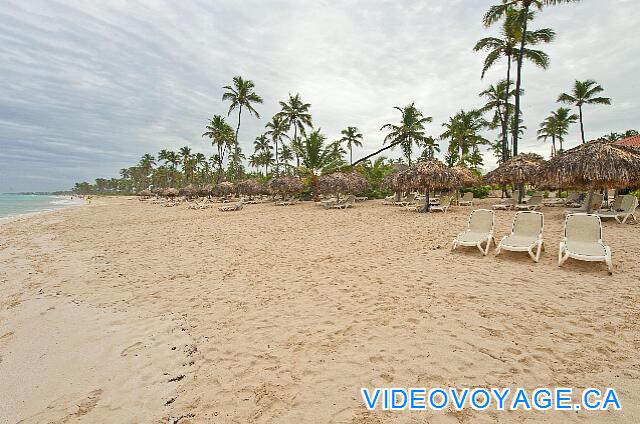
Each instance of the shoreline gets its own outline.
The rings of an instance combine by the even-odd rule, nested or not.
[[[56,207],[53,208],[36,211],[20,213],[14,215],[4,216],[0,217],[0,226],[8,223],[13,222],[41,214],[61,211],[73,207],[77,207],[86,206],[86,202],[82,199],[78,198],[78,202],[74,203],[71,203]],[[70,199],[71,196],[56,195],[52,195],[52,197],[65,199],[68,200],[76,200],[74,199]]]
[[[640,226],[604,222],[604,241],[612,246],[615,274],[609,277],[603,264],[573,261],[557,268],[557,246],[561,236],[562,208],[544,208],[546,249],[537,265],[525,254],[506,252],[484,257],[474,248],[449,251],[451,238],[465,225],[471,210],[488,206],[490,199],[472,207],[455,207],[445,214],[415,214],[371,200],[346,210],[326,210],[308,202],[282,208],[269,204],[246,205],[241,211],[226,214],[215,209],[191,210],[184,205],[169,209],[133,198],[101,198],[89,208],[65,208],[54,215],[42,214],[5,225],[0,250],[0,379],[9,383],[0,388],[0,416],[11,422],[132,422],[244,422],[393,422],[403,417],[364,409],[359,387],[539,387],[615,387],[624,410],[597,414],[581,411],[568,414],[513,411],[500,416],[465,410],[465,415],[471,422],[532,420],[542,423],[633,423],[640,417],[639,373],[635,364],[640,325],[637,313],[640,237]],[[428,412],[415,418],[435,423],[457,422],[459,411]],[[496,213],[496,236],[509,232],[514,212]]]

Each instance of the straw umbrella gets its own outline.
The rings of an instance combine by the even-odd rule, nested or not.
[[[271,179],[266,185],[267,189],[273,194],[280,194],[284,197],[288,195],[292,195],[304,191],[304,185],[300,179],[286,176],[282,176]]]
[[[496,184],[518,186],[522,186],[527,182],[533,182],[541,165],[546,162],[538,155],[530,153],[522,153],[500,164],[499,167],[488,173],[484,176],[484,180],[491,184]],[[524,189],[520,189],[520,193],[519,204],[522,200]]]
[[[213,189],[213,186],[211,185],[206,185],[204,186],[199,188],[198,190],[198,194],[202,197],[210,197],[212,193]]]
[[[222,197],[226,196],[234,192],[234,184],[230,182],[226,181],[217,184],[214,189],[215,194]]]
[[[358,193],[368,188],[368,181],[358,173],[348,173],[336,172],[331,174],[323,175],[319,177],[316,186],[319,193],[336,193],[337,199],[339,201],[340,192],[347,193]]]
[[[399,172],[396,176],[395,181],[396,186],[405,190],[416,189],[424,189],[425,193],[425,207],[419,212],[426,212],[430,209],[429,195],[430,189],[450,189],[459,187],[462,181],[459,173],[453,170],[437,159],[423,159],[411,166],[404,171]]]
[[[601,139],[581,144],[558,155],[539,168],[536,178],[541,184],[558,187],[569,187],[577,189],[585,189],[589,191],[586,211],[591,212],[593,194],[596,189],[616,187],[632,187],[640,185],[640,150],[628,146],[615,144]]]
[[[238,182],[236,185],[236,189],[239,194],[253,196],[262,193],[264,189],[263,185],[254,179],[248,179]]]
[[[142,197],[147,198],[153,195],[154,194],[150,191],[146,189],[144,190],[142,190],[136,193],[137,195]]]
[[[168,198],[173,198],[179,195],[179,191],[175,188],[167,188],[162,192],[163,196],[167,197]]]

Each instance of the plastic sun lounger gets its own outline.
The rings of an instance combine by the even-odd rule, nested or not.
[[[452,200],[451,197],[447,196],[442,196],[440,200],[441,201],[440,205],[434,205],[430,206],[430,212],[441,212],[446,213],[451,205]]]
[[[543,197],[541,196],[535,195],[537,196],[532,196],[529,200],[527,204],[520,204],[516,205],[517,210],[518,209],[527,210],[533,211],[542,207],[542,203]]]
[[[602,240],[602,226],[600,217],[594,214],[578,213],[568,214],[565,220],[564,229],[564,236],[559,245],[558,266],[562,266],[568,258],[572,258],[584,261],[604,261],[608,268],[609,274],[613,273],[611,250],[609,246],[605,245]]]
[[[518,203],[517,199],[512,197],[513,198],[507,198],[505,199],[499,204],[492,205],[492,209],[499,210],[505,210],[514,209]]]
[[[222,206],[218,207],[218,210],[224,212],[233,211],[237,211],[242,209],[243,207],[243,203],[241,202],[235,204]]]
[[[466,230],[460,233],[453,241],[452,250],[454,250],[459,246],[476,246],[486,257],[492,240],[495,243],[493,234],[495,223],[495,216],[494,211],[486,209],[478,209],[471,212]],[[484,242],[486,247],[481,247]]]
[[[416,197],[414,193],[409,193],[406,197],[406,199],[398,202],[394,202],[394,205],[399,206],[407,206],[414,203]]]
[[[496,248],[496,255],[500,254],[501,250],[505,250],[521,252],[527,252],[534,262],[538,262],[543,245],[544,216],[541,212],[529,211],[520,211],[515,214],[512,226],[511,234],[506,236],[501,239]]]
[[[614,218],[618,223],[622,224],[626,223],[629,218],[632,218],[634,222],[638,221],[635,215],[635,212],[638,207],[638,198],[634,195],[625,195],[621,201],[619,209],[617,209],[615,203],[611,210],[602,212],[600,210],[596,213],[601,219]]]
[[[460,206],[473,206],[473,204],[474,196],[472,192],[465,192],[463,196],[458,202],[459,207]]]

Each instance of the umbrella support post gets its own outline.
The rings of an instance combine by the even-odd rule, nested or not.
[[[418,212],[422,213],[426,213],[429,212],[430,202],[430,195],[429,197],[430,191],[428,187],[425,191],[425,204]]]
[[[589,193],[586,206],[586,213],[591,213],[592,211],[592,207],[593,197],[595,189],[591,188],[589,191]]]

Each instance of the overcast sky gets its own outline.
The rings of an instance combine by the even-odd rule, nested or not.
[[[248,156],[252,142],[289,93],[299,93],[311,106],[314,123],[332,140],[348,125],[358,126],[365,136],[365,146],[353,153],[355,158],[381,147],[384,136],[379,127],[400,117],[393,107],[414,102],[433,121],[426,130],[435,137],[442,132],[442,123],[462,108],[469,110],[483,105],[478,92],[505,75],[504,61],[480,80],[483,54],[471,51],[477,39],[498,34],[498,27],[485,29],[480,22],[486,8],[499,0],[310,1],[280,0],[105,1],[3,0],[0,4],[0,192],[67,189],[77,181],[116,177],[120,168],[134,165],[142,154],[187,145],[210,156],[214,151],[200,133],[213,114],[226,114],[228,106],[221,101],[222,89],[236,74],[253,81],[265,104],[256,106],[263,119],[243,117],[239,140]],[[585,111],[586,138],[595,138],[606,133],[640,127],[639,94],[640,44],[640,3],[636,0],[585,0],[579,3],[552,7],[537,16],[532,28],[551,27],[558,33],[555,42],[543,48],[551,56],[551,65],[546,72],[526,64],[523,74],[523,112],[528,129],[519,150],[549,154],[550,147],[537,141],[534,131],[549,112],[559,106],[555,101],[559,93],[570,90],[574,79],[596,79],[613,100],[612,106],[586,106]],[[575,125],[565,146],[578,144],[580,130]],[[496,165],[491,153],[485,154],[486,170]],[[495,140],[495,132],[487,132],[487,137]]]

